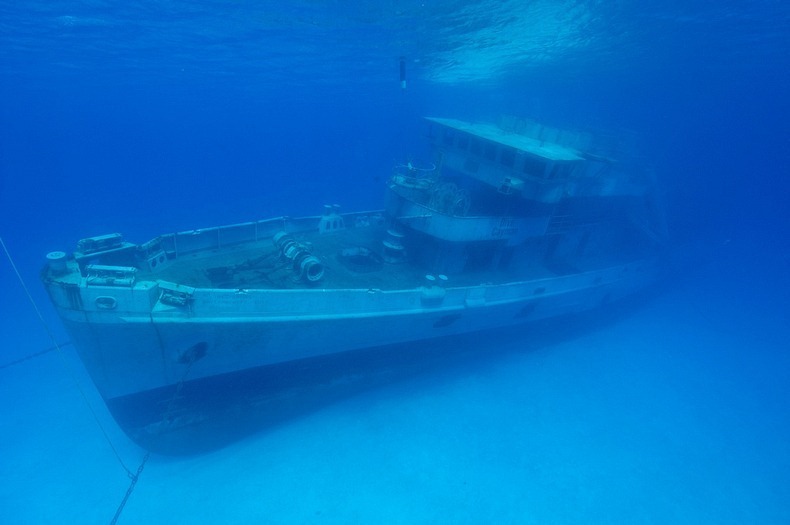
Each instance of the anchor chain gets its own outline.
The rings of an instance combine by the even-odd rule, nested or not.
[[[140,464],[135,474],[128,473],[131,480],[130,484],[110,523],[112,525],[116,524],[124,508],[135,488],[141,474],[150,456],[150,452],[147,452]]]
[[[133,475],[130,470],[126,470],[131,482],[110,523],[112,525],[116,524],[125,506],[133,492],[144,468],[151,455],[150,451],[147,451],[136,471]],[[190,355],[186,362],[187,366],[180,380],[176,385],[174,392],[162,417],[162,423],[166,423],[169,418],[175,403],[182,389],[193,364],[202,356]]]

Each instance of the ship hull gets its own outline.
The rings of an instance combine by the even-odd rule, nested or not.
[[[536,322],[609,308],[649,286],[656,278],[657,265],[649,261],[639,261],[590,272],[508,284],[444,289],[436,287],[386,292],[379,290],[303,290],[276,292],[268,290],[193,290],[189,307],[154,308],[152,312],[85,310],[111,294],[117,304],[132,304],[141,290],[95,286],[82,289],[81,310],[58,308],[86,368],[119,425],[142,447],[168,453],[199,452],[247,430],[264,427],[305,409],[397,375],[433,360],[445,345],[425,343],[476,333],[482,334],[533,326]],[[441,351],[441,359],[453,361],[453,353]],[[455,346],[457,353],[464,352],[464,338]],[[146,283],[146,294],[157,284]],[[183,433],[194,434],[185,441]]]

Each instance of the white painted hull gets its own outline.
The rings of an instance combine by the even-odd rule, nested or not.
[[[193,363],[186,379],[193,380],[289,361],[359,349],[497,328],[596,308],[641,290],[655,278],[654,264],[642,261],[597,271],[512,284],[441,289],[422,288],[397,291],[365,290],[248,290],[196,289],[189,309],[158,304],[150,311],[133,312],[129,307],[157,292],[158,283],[144,282],[126,290],[98,286],[81,289],[84,311],[76,311],[60,305],[59,311],[90,374],[105,400],[177,384],[184,376],[187,362],[183,353],[200,344],[206,353]],[[120,305],[110,312],[90,307],[111,294]]]

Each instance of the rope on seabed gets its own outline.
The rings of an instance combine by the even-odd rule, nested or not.
[[[122,467],[126,472],[131,482],[111,521],[111,525],[115,525],[118,520],[137,484],[151,453],[147,451],[134,474],[124,463],[91,405],[74,372],[68,364],[61,347],[70,343],[59,344],[56,340],[53,332],[44,318],[25,282],[17,268],[1,236],[0,243],[7,258],[44,329],[53,344],[53,347],[8,364],[9,366],[55,349],[61,358],[62,364],[70,376],[104,437]],[[163,422],[167,421],[170,417],[176,401],[183,387],[192,366],[198,357],[192,356],[188,361],[187,366],[179,382],[176,386],[173,396],[170,400],[163,416]]]
[[[91,405],[85,392],[79,382],[74,371],[68,364],[61,346],[57,341],[52,330],[44,318],[7,248],[2,238],[0,236],[0,244],[20,284],[28,298],[43,328],[53,344],[59,355],[63,366],[71,378],[98,427],[122,468],[124,469],[129,477],[135,477],[127,466],[126,466],[102,424],[97,414]]]
[[[62,343],[57,346],[52,346],[38,352],[33,353],[21,358],[0,365],[0,370],[11,367],[24,362],[58,349],[58,346],[61,347],[66,346],[72,343],[68,341]]]

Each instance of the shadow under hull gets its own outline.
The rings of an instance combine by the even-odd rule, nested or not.
[[[396,383],[427,378],[433,382],[474,372],[513,352],[523,352],[569,341],[610,325],[625,317],[656,291],[651,290],[610,305],[605,309],[529,323],[505,329],[339,353],[265,366],[197,380],[184,380],[181,384],[106,400],[108,407],[121,428],[140,446],[153,452],[168,455],[191,455],[205,453],[227,446],[246,437],[309,414],[342,400]]]

